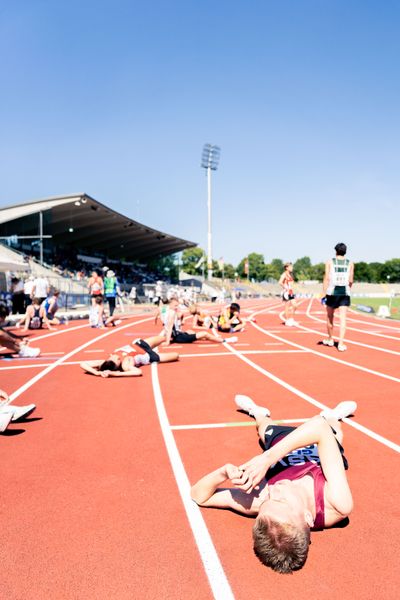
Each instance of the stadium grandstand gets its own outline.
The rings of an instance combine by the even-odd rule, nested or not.
[[[195,246],[196,244],[159,231],[137,222],[119,213],[84,193],[65,196],[58,196],[21,204],[9,206],[0,209],[0,238],[19,250],[28,254],[48,256],[72,252],[84,256],[87,262],[93,257],[93,265],[97,262],[96,258],[123,260],[130,261],[147,259],[155,256],[171,254]]]

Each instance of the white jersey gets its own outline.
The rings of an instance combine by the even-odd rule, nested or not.
[[[341,259],[336,257],[336,258],[331,259],[330,264],[329,279],[327,291],[327,295],[350,295],[350,285],[349,287],[350,269],[351,264],[350,260],[345,258]]]

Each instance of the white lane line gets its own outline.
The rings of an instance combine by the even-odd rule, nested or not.
[[[34,376],[9,396],[10,403],[33,385],[69,358],[84,349],[100,340],[105,338],[126,328],[132,326],[131,322],[127,325],[112,329],[112,330],[94,338],[83,344],[60,358],[54,363],[48,366],[42,371]],[[151,319],[152,317],[137,321],[137,323],[145,322]]]
[[[106,352],[102,349],[94,349],[90,350],[85,350],[84,353],[104,353]]]
[[[187,517],[195,539],[206,574],[214,596],[215,600],[234,600],[233,593],[223,569],[209,532],[199,508],[190,498],[190,484],[172,432],[170,426],[165,407],[160,386],[156,363],[152,363],[151,368],[154,398],[163,437],[171,465]]]
[[[239,427],[248,426],[255,427],[255,421],[248,421],[244,422],[238,422],[216,423],[199,424],[181,425],[172,425],[171,428],[173,430],[187,430],[223,428]],[[272,420],[271,424],[279,424],[302,423],[307,421],[310,419],[306,419],[285,419],[276,421]]]
[[[355,328],[347,325],[346,330],[354,331],[359,332],[366,335],[372,335],[378,337],[380,337],[397,341],[400,341],[400,337],[391,336],[389,335],[371,331],[364,329]],[[373,348],[377,350],[393,353],[394,352],[374,346],[370,346],[366,344],[362,344],[359,342],[351,341],[346,338],[346,342],[353,343],[351,344],[361,345],[369,348]],[[312,315],[310,311],[311,309],[312,301],[308,307],[307,312],[307,316],[315,321],[319,322],[324,325],[325,321]],[[315,331],[310,329],[307,328],[308,331]],[[318,332],[319,336],[323,332]],[[300,326],[301,327],[304,329],[304,327]],[[398,351],[397,354],[400,354]]]
[[[311,404],[321,409],[330,408],[308,395],[302,392],[296,388],[255,363],[241,353],[235,350],[232,345],[228,347],[237,357],[262,374]],[[343,421],[366,435],[388,447],[400,453],[400,446],[363,426],[351,419],[345,418]]]
[[[371,316],[370,319],[356,319],[352,317],[348,318],[352,321],[361,323],[374,326],[378,325],[383,328],[392,330],[400,333],[400,326],[393,326],[396,322],[392,320],[393,325],[391,326],[383,324],[383,319],[375,316]],[[361,313],[356,311],[352,309],[349,309],[349,312],[358,316],[361,316]]]
[[[253,326],[266,335],[273,337],[275,339],[283,341],[286,344],[302,350],[308,350],[308,352],[321,357],[327,360],[330,360],[361,371],[386,379],[400,383],[400,379],[362,366],[351,362],[342,360],[314,350],[295,343],[279,337],[272,333],[268,330],[266,330],[254,323],[252,323]]]
[[[263,350],[243,351],[242,354],[247,355],[256,355],[278,354],[301,353],[307,353],[307,350],[283,350]],[[183,358],[209,357],[232,356],[231,352],[215,352],[211,353],[181,353],[178,357]]]

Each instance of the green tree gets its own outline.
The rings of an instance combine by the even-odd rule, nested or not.
[[[368,263],[364,262],[365,261],[362,261],[354,263],[354,280],[358,282],[370,282],[371,280],[371,275]]]
[[[245,264],[247,260],[249,267],[249,272],[248,274],[250,279],[254,279],[256,281],[264,281],[266,273],[266,269],[264,261],[264,257],[262,254],[254,253],[250,253],[248,256],[242,259],[237,268],[237,273],[238,271],[240,277],[247,278],[247,274],[245,268]]]
[[[278,281],[284,269],[283,262],[281,259],[275,258],[273,259],[272,259],[271,263],[267,263],[265,266],[265,278],[268,279],[273,279]]]
[[[306,256],[296,260],[293,266],[294,274],[297,280],[307,280],[312,279],[312,267],[310,257]]]
[[[198,275],[202,274],[202,265],[196,267],[200,259],[205,255],[204,251],[200,248],[192,248],[188,249],[185,249],[182,254],[182,270],[187,273],[193,275]],[[207,265],[204,266],[207,268]]]
[[[324,277],[325,271],[325,263],[321,262],[323,263],[318,263],[312,266],[311,269],[311,279],[320,281],[322,282]]]

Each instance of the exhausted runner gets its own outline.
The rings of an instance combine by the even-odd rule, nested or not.
[[[8,315],[8,310],[4,305],[0,304],[0,347],[2,346],[8,349],[13,353],[17,353],[22,358],[33,358],[39,356],[40,352],[40,348],[29,347],[27,339],[21,338],[10,331],[5,331],[4,328],[6,325],[6,319]]]
[[[179,308],[179,302],[176,298],[172,298],[169,302],[169,307],[164,317],[164,333],[166,339],[164,345],[167,346],[171,343],[192,343],[201,340],[205,340],[218,343],[223,343],[228,342],[233,343],[237,341],[237,337],[226,338],[222,338],[213,334],[206,330],[196,331],[190,330],[186,331],[182,331],[182,318],[183,316]]]
[[[352,512],[353,502],[345,471],[347,464],[341,444],[343,436],[339,420],[354,413],[357,406],[355,402],[342,402],[334,409],[325,411],[296,428],[276,425],[270,418],[269,409],[258,406],[247,396],[238,395],[235,399],[237,406],[255,418],[259,436],[265,451],[239,466],[228,463],[199,480],[191,489],[192,498],[201,506],[231,509],[244,515],[256,517],[253,529],[253,544],[255,553],[262,563],[281,573],[289,573],[301,569],[307,558],[310,541],[310,531],[331,527],[346,518]],[[219,488],[227,480],[231,481],[233,488]]]
[[[347,250],[347,246],[343,243],[338,243],[335,247],[336,256],[326,262],[325,269],[325,274],[323,284],[323,293],[325,300],[327,315],[327,327],[328,337],[322,341],[323,345],[334,347],[334,342],[333,338],[334,318],[335,310],[339,310],[340,327],[339,328],[339,339],[337,349],[342,352],[347,349],[344,343],[344,339],[346,328],[347,309],[350,305],[350,289],[353,285],[354,273],[354,265],[350,260],[345,257]]]
[[[233,302],[222,311],[218,318],[218,331],[223,332],[228,332],[233,333],[239,332],[243,330],[245,325],[240,315],[240,306],[237,302]]]
[[[197,304],[191,304],[189,307],[189,311],[193,318],[192,325],[193,329],[198,328],[210,329],[214,327],[214,322],[212,317],[209,312],[205,310],[200,308]]]
[[[152,349],[158,346],[165,340],[165,336],[154,336],[145,340],[139,339],[135,340],[131,345],[127,345],[114,351],[104,360],[97,360],[87,361],[80,363],[80,367],[87,372],[96,376],[109,377],[119,377],[140,376],[142,373],[139,367],[145,366],[155,362],[163,363],[177,361],[179,358],[179,354],[175,352],[159,354]]]

